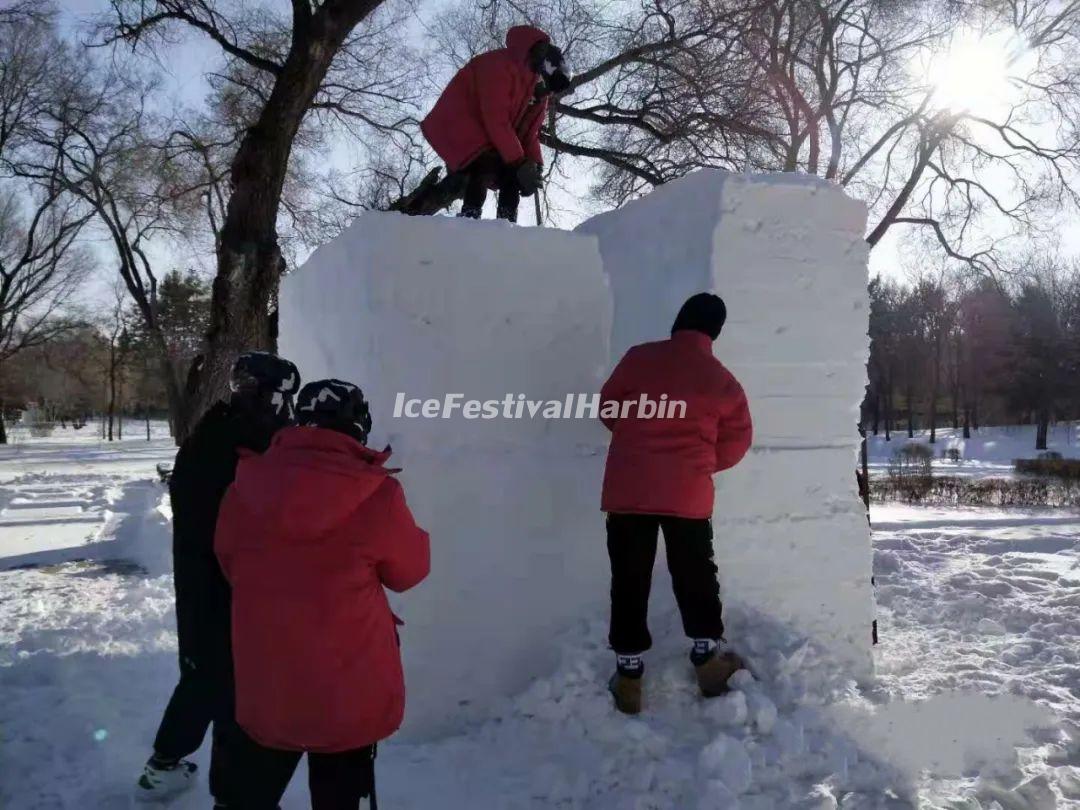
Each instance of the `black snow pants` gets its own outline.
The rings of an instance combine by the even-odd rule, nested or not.
[[[468,177],[460,216],[479,219],[487,196],[489,186],[494,184],[498,190],[497,209],[497,218],[516,223],[521,194],[515,167],[505,163],[497,153],[488,151],[482,154],[461,170]]]
[[[663,529],[668,567],[686,635],[692,639],[721,639],[724,632],[719,587],[713,549],[711,520],[657,515],[612,513],[607,516],[607,544],[611,565],[611,616],[609,644],[617,654],[632,655],[645,652],[653,645],[647,622],[648,604],[659,529]]]
[[[234,692],[230,632],[230,589],[220,570],[216,558],[179,553],[174,556],[180,677],[165,711],[154,742],[155,755],[171,759],[189,756],[200,747],[208,729],[213,724],[209,786],[211,794],[217,797],[223,794],[229,770],[229,738],[234,732]]]
[[[230,793],[224,799],[229,810],[275,810],[289,783],[304,752],[268,748],[258,743],[239,729],[231,747],[234,778],[230,784]],[[369,797],[372,810],[376,809],[374,765],[376,746],[333,753],[308,753],[308,779],[312,810],[358,810],[362,799]]]

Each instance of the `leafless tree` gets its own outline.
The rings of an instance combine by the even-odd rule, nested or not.
[[[38,5],[19,4],[0,14],[0,366],[24,349],[38,345],[72,328],[76,321],[62,311],[93,264],[89,256],[75,244],[89,217],[62,185],[26,183],[13,168],[22,160],[33,132],[42,117],[50,74],[59,68],[62,57],[50,37],[51,21]],[[7,440],[0,417],[0,443]]]
[[[450,61],[459,65],[471,52],[495,46],[508,26],[525,20],[545,27],[567,50],[579,71],[570,94],[560,100],[542,139],[551,149],[597,162],[596,197],[613,205],[701,167],[809,173],[837,182],[870,204],[872,220],[866,239],[875,246],[897,225],[924,233],[938,254],[986,273],[1000,272],[1005,255],[999,235],[1020,234],[1029,239],[1051,229],[1049,214],[1076,203],[1075,176],[1080,167],[1080,3],[1039,0],[649,0],[616,4],[597,0],[496,0],[480,5],[461,3],[438,17],[431,31]],[[988,35],[1012,31],[1011,74],[1001,92],[1010,102],[1000,110],[953,108],[939,97],[932,72],[918,67],[948,51],[955,32],[968,29]]]
[[[137,46],[187,34],[205,35],[222,48],[225,68],[217,74],[219,103],[230,105],[234,119],[246,124],[229,166],[229,192],[219,236],[211,321],[201,364],[190,374],[185,418],[180,421],[179,439],[224,390],[232,361],[241,351],[273,346],[271,307],[285,265],[277,230],[294,147],[306,137],[318,137],[318,127],[305,127],[310,114],[325,116],[349,128],[355,137],[405,137],[408,107],[417,91],[395,56],[401,52],[393,15],[374,14],[383,0],[291,0],[289,18],[283,18],[270,6],[223,0],[111,0],[113,14],[103,29],[104,41]]]

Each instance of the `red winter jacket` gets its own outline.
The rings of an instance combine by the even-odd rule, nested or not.
[[[232,590],[232,632],[238,723],[256,742],[277,749],[335,752],[363,747],[393,734],[403,720],[405,689],[394,618],[383,587],[402,592],[421,582],[429,572],[429,537],[413,520],[399,482],[382,465],[390,453],[372,451],[342,433],[314,427],[290,427],[278,432],[266,454],[243,458],[220,509],[214,547]]]
[[[643,393],[656,404],[665,393],[669,400],[686,402],[685,418],[636,418],[636,405],[628,419],[602,419],[612,433],[602,491],[602,508],[605,512],[671,515],[690,518],[711,518],[714,506],[713,473],[733,467],[744,457],[752,442],[752,423],[745,392],[731,373],[713,356],[710,336],[695,331],[679,330],[670,339],[632,347],[620,361],[601,391],[601,401],[637,401]]]
[[[495,149],[506,164],[516,164],[526,157],[538,163],[542,162],[539,133],[547,108],[547,98],[534,103],[534,91],[539,78],[528,65],[528,52],[536,43],[549,41],[548,34],[529,26],[516,26],[507,31],[505,48],[483,53],[473,58],[454,76],[421,126],[423,134],[451,171],[459,171],[486,150]]]

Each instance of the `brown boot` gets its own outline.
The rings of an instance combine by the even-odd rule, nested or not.
[[[739,656],[731,651],[724,651],[715,653],[703,663],[695,666],[699,686],[704,697],[708,698],[720,696],[729,691],[728,682],[732,675],[740,669],[745,668],[745,664]]]
[[[636,715],[640,713],[642,708],[642,677],[633,678],[616,672],[609,682],[609,690],[613,696],[617,710],[628,715]]]

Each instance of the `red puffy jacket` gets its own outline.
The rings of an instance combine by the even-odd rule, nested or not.
[[[421,125],[423,134],[451,171],[459,171],[486,150],[495,149],[506,164],[516,164],[526,157],[538,163],[542,162],[539,134],[547,107],[547,98],[535,101],[534,93],[538,78],[527,62],[529,51],[536,43],[549,41],[549,35],[531,26],[516,26],[507,31],[505,48],[483,53],[470,60],[453,78]]]
[[[232,590],[232,619],[237,721],[252,738],[265,746],[280,749],[332,752],[363,747],[391,735],[403,721],[405,690],[395,622],[383,587],[404,592],[426,578],[430,567],[428,534],[416,526],[399,483],[382,465],[389,453],[373,452],[345,434],[314,427],[290,427],[278,432],[266,454],[243,458],[220,509],[214,547]]]
[[[657,404],[666,393],[670,401],[686,402],[685,418],[637,418],[635,409],[627,419],[602,419],[612,433],[602,490],[602,508],[605,512],[672,515],[689,518],[711,518],[714,506],[713,474],[737,465],[752,444],[752,423],[745,392],[731,373],[713,356],[710,336],[695,331],[679,330],[670,339],[632,347],[621,360],[601,390],[601,401],[638,402],[642,394]]]

